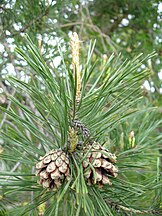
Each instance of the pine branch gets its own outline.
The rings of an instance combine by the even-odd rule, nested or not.
[[[18,193],[23,195],[28,190],[27,200],[32,199],[26,206],[21,205],[11,210],[11,215],[23,215],[29,212],[34,215],[38,214],[37,207],[48,201],[48,207],[45,211],[45,215],[61,214],[66,211],[68,215],[85,215],[89,216],[112,215],[120,211],[137,214],[147,214],[156,212],[151,210],[142,211],[127,207],[133,202],[139,203],[146,199],[144,206],[148,206],[156,190],[158,191],[156,195],[159,199],[160,183],[157,179],[160,173],[154,169],[155,162],[152,154],[157,155],[158,143],[161,137],[156,137],[153,131],[161,123],[154,120],[153,109],[141,109],[144,104],[141,97],[141,86],[143,82],[149,75],[149,71],[145,70],[138,74],[137,70],[144,60],[139,56],[129,61],[123,61],[121,56],[110,56],[100,71],[99,61],[92,61],[94,46],[91,42],[87,58],[83,66],[79,94],[79,101],[75,109],[75,120],[73,114],[77,88],[77,79],[67,67],[60,48],[59,50],[63,63],[62,67],[67,77],[61,77],[56,70],[51,71],[37,48],[27,36],[24,49],[15,49],[28,64],[35,77],[27,82],[11,77],[9,79],[10,84],[16,88],[17,94],[9,98],[12,102],[10,109],[0,108],[7,116],[7,121],[1,135],[6,143],[5,150],[2,154],[2,159],[10,163],[8,171],[1,172],[2,176],[0,180],[2,186],[9,197]],[[21,173],[15,172],[10,172],[14,166],[14,171],[21,164]],[[134,140],[133,145],[130,139],[130,131],[134,131],[133,136]],[[83,148],[76,148],[77,143],[84,143]],[[116,157],[114,151],[118,157],[118,170],[115,166]],[[73,149],[69,149],[68,142],[75,145]],[[22,103],[22,94],[25,99],[26,103]],[[96,141],[89,144],[91,137]],[[126,201],[120,206],[121,198]],[[36,176],[34,176],[34,169],[36,163]],[[115,178],[117,174],[119,168],[119,177]],[[153,54],[144,59],[152,58]],[[12,176],[6,181],[6,176]],[[69,180],[66,176],[67,168]],[[18,199],[14,198],[17,205]]]

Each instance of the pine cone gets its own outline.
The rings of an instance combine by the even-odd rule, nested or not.
[[[85,147],[83,149],[82,157],[86,156],[85,160],[83,161],[84,175],[89,185],[97,183],[101,188],[104,184],[109,184],[109,185],[113,184],[110,182],[110,180],[107,175],[114,177],[118,176],[117,175],[118,169],[112,164],[116,163],[116,158],[115,154],[110,153],[106,148],[97,143],[96,143],[92,145],[88,145]],[[92,149],[87,153],[90,148]]]
[[[44,157],[41,157],[39,162],[36,165],[36,176],[39,176],[40,178],[41,179],[37,182],[40,184],[42,184],[44,188],[47,188],[55,190],[60,187],[65,179],[67,179],[68,180],[70,176],[70,172],[68,155],[66,153],[61,150],[51,150],[51,151],[47,153]]]

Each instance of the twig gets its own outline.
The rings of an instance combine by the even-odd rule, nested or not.
[[[34,23],[40,20],[45,16],[48,14],[50,6],[48,6],[44,12],[40,14],[38,14],[40,15],[31,20],[22,28],[20,30],[13,33],[12,36],[14,36],[20,33],[24,33],[29,27],[33,25],[33,23]]]
[[[76,25],[82,25],[82,22],[80,21],[76,22],[73,22],[59,25],[60,28],[64,28],[69,27]]]
[[[86,14],[87,12],[86,17],[88,17],[89,23],[93,26],[95,26],[95,31],[97,31],[100,35],[102,45],[105,53],[107,52],[107,48],[105,44],[103,35],[101,33],[102,31],[95,25],[94,25],[92,20],[90,14],[88,7],[88,6],[87,4],[85,8],[86,10]],[[108,39],[110,43],[110,38],[108,35],[109,38]]]
[[[2,129],[2,127],[7,117],[7,113],[5,111],[2,116],[2,120],[0,124],[0,129]],[[13,102],[9,101],[6,109],[8,112],[9,108],[10,110],[11,104]],[[11,95],[14,96],[16,92],[16,89],[14,89]]]
[[[119,204],[112,201],[106,201],[109,205],[113,207],[117,210],[119,211],[120,210],[136,214],[140,214],[140,215],[144,214],[148,214],[146,215],[150,214],[154,215],[158,213],[156,210],[138,210],[133,208],[129,208],[125,206]]]
[[[18,161],[10,171],[10,173],[11,173],[15,172],[18,167],[19,167],[21,163]]]
[[[30,108],[32,109],[30,110],[34,113],[36,114],[34,115],[41,116],[37,109],[36,108],[33,102],[26,93],[24,96],[25,96]],[[43,126],[42,128],[43,124],[41,127],[39,123],[37,123],[37,126],[40,132],[43,133],[44,133]],[[46,151],[46,150],[44,146],[43,145],[42,143],[41,146],[44,151],[45,153]]]
[[[10,173],[11,173],[15,172],[17,168],[22,164],[18,161],[13,167],[10,171]],[[13,177],[11,176],[9,176],[4,180],[7,181]],[[22,156],[25,156],[26,154],[26,152],[23,152]]]

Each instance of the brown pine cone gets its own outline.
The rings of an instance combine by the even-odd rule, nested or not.
[[[52,150],[45,155],[45,156],[40,158],[40,160],[36,165],[36,176],[40,176],[40,180],[38,180],[38,183],[43,185],[44,188],[47,188],[55,190],[60,187],[65,179],[67,179],[68,180],[70,176],[70,172],[68,155],[64,152],[61,150]]]
[[[86,156],[85,160],[83,162],[84,175],[89,185],[93,184],[97,184],[96,183],[101,187],[105,184],[109,184],[110,185],[112,184],[108,176],[116,177],[117,175],[118,170],[114,165],[115,162],[116,164],[116,158],[115,154],[110,153],[109,150],[97,143],[92,144],[94,145],[88,145],[85,147],[83,149],[82,157]],[[91,147],[91,149],[88,153],[88,151]]]

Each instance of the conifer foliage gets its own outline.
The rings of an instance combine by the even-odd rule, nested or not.
[[[146,57],[137,56],[130,61],[123,60],[122,56],[111,55],[105,64],[100,64],[100,71],[96,71],[101,60],[92,60],[95,43],[90,43],[88,53],[83,57],[87,59],[82,61],[82,69],[81,70],[79,55],[80,44],[77,34],[73,33],[71,38],[72,60],[65,64],[62,51],[59,46],[60,55],[62,59],[62,67],[66,76],[61,76],[57,70],[49,67],[36,46],[27,35],[25,39],[26,47],[22,48],[17,47],[16,52],[29,64],[32,75],[28,81],[22,81],[14,77],[8,79],[12,87],[16,89],[16,95],[10,98],[12,105],[10,109],[0,108],[6,114],[11,123],[3,125],[1,136],[5,144],[1,154],[2,160],[9,161],[9,167],[1,172],[2,204],[2,211],[4,215],[66,215],[85,215],[89,216],[114,215],[155,215],[160,213],[160,196],[159,163],[158,159],[155,170],[150,174],[150,165],[157,162],[150,160],[151,153],[157,154],[158,147],[154,141],[152,146],[150,142],[154,130],[160,122],[154,122],[151,114],[155,110],[152,108],[138,109],[138,105],[141,101],[142,95],[141,85],[150,73],[148,69],[137,72],[142,63],[155,55],[154,53]],[[123,131],[134,129],[141,120],[142,115],[144,123],[139,126],[139,134],[130,133],[128,140],[123,141]],[[145,210],[140,207],[140,202],[145,202]],[[14,165],[17,166],[12,170],[8,169]],[[73,70],[69,69],[72,62]]]

